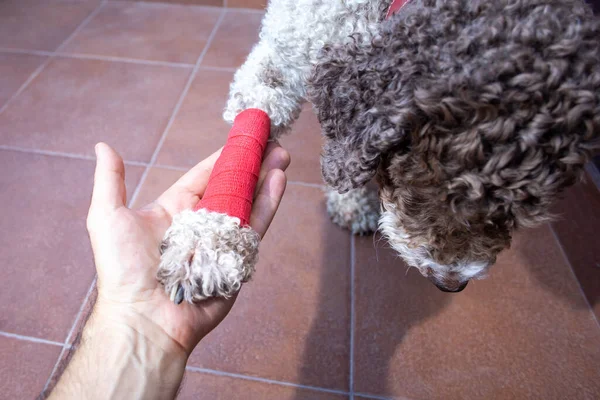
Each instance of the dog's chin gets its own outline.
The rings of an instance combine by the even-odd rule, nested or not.
[[[390,205],[384,203],[384,211],[380,219],[379,228],[388,241],[392,248],[398,252],[403,259],[409,266],[417,268],[423,276],[430,280],[436,286],[441,290],[445,292],[460,292],[465,288],[470,280],[484,278],[489,267],[494,262],[490,261],[473,261],[467,260],[455,262],[451,265],[440,264],[432,258],[430,249],[426,243],[415,246],[416,238],[411,237],[402,227],[394,213],[390,209]]]

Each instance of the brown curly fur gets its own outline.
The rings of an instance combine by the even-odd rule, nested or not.
[[[407,10],[382,23],[381,34],[367,47],[358,45],[359,39],[337,48],[326,48],[310,82],[310,99],[316,108],[326,141],[322,157],[323,176],[328,184],[342,192],[361,186],[377,174],[382,202],[392,206],[397,222],[408,234],[413,245],[427,245],[431,256],[437,263],[452,266],[461,261],[482,261],[493,263],[498,252],[510,245],[511,233],[516,228],[533,226],[548,219],[550,204],[564,188],[579,179],[600,132],[600,23],[582,1],[516,0],[417,0],[406,6]]]

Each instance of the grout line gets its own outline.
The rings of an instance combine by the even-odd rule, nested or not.
[[[355,375],[354,366],[354,361],[355,327],[355,274],[356,244],[355,235],[350,234],[350,258],[351,256],[350,265],[350,330],[349,359],[350,363],[349,370],[349,400],[354,400],[354,373]]]
[[[567,255],[565,250],[554,228],[550,222],[548,222],[549,227],[553,235],[555,241],[558,246],[561,253],[568,266],[572,276],[574,279],[579,289],[580,293],[583,297],[584,302],[587,304],[589,313],[600,329],[600,322],[597,317],[592,306],[589,301],[581,284],[575,272],[571,262]]]
[[[205,46],[198,58],[185,86],[184,87],[164,130],[152,155],[151,158],[142,175],[139,183],[131,198],[131,203],[132,205],[137,198],[140,190],[148,175],[150,170],[154,165],[165,140],[170,129],[173,124],[175,119],[179,112],[193,82],[202,61],[209,48],[212,44],[214,38],[225,16],[225,9],[223,9],[208,38]]]
[[[41,72],[50,62],[54,58],[55,57],[51,56],[41,64],[18,89],[4,104],[0,109],[0,114],[2,114],[6,109],[31,83]],[[67,43],[93,18],[100,10],[107,0],[103,0],[74,30],[63,42],[54,52],[57,52]]]
[[[54,55],[58,57],[91,60],[95,60],[113,62],[119,62],[155,66],[160,66],[180,68],[193,68],[194,64],[150,60],[129,58],[101,55],[79,53],[57,52]]]
[[[18,146],[4,145],[0,145],[0,150],[10,151],[48,156],[66,158],[82,160],[89,161],[94,161],[97,159],[93,156],[89,156],[81,154],[73,153],[52,151],[48,150],[34,149],[23,148]],[[124,161],[124,165],[139,166],[147,166],[148,164],[143,162],[135,161]]]
[[[51,381],[55,374],[60,364],[67,349],[64,345],[60,352],[57,360],[53,368],[50,373],[46,382],[41,392],[39,392],[43,395],[47,390],[49,386]]]
[[[81,305],[76,315],[75,319],[67,336],[64,343],[65,347],[70,345],[69,343],[72,338],[75,328],[78,322],[87,303],[88,302],[96,282],[97,278],[96,274],[94,274],[94,277]]]
[[[0,150],[42,155],[47,156],[82,160],[89,161],[94,161],[97,159],[93,156],[89,156],[81,154],[46,150],[25,148],[17,146],[7,145],[0,145]],[[171,170],[183,172],[189,171],[191,167],[175,166],[174,165],[154,164],[138,161],[124,160],[124,164],[131,166],[148,167],[152,166],[161,169]],[[286,185],[293,185],[321,189],[325,189],[327,185],[300,181],[288,181]]]
[[[199,69],[202,70],[212,71],[227,72],[231,72],[233,73],[237,71],[238,69],[239,68],[231,67],[225,67],[209,66],[205,65],[203,66],[199,66]]]
[[[61,50],[68,45],[79,32],[96,16],[107,2],[107,0],[102,0],[96,8],[86,17],[68,37],[53,51],[56,53],[60,53]]]
[[[186,172],[190,170],[190,168],[176,166],[164,165],[159,164],[155,164],[152,166],[158,168],[162,169],[171,170],[182,172]]]
[[[266,10],[266,9],[245,8],[241,7],[223,7],[228,11],[232,11],[240,13],[253,14],[265,14]]]
[[[166,0],[154,1],[143,0],[139,0],[135,3],[148,7],[164,5],[176,5],[188,7],[192,7],[201,9],[212,10],[221,10],[226,9],[232,11],[237,11],[247,13],[253,13],[264,14],[267,9],[262,9],[242,7],[228,7],[228,0],[223,0],[224,2],[222,6],[216,6],[200,4],[178,4],[171,1]],[[122,4],[122,1],[116,0],[103,0],[108,3],[113,3]],[[266,4],[267,0],[265,0]]]
[[[46,56],[52,56],[55,54],[52,52],[48,51],[34,50],[15,48],[10,48],[0,47],[0,53],[8,53],[23,54],[27,55]]]
[[[406,397],[393,397],[395,396],[389,397],[369,394],[367,393],[355,393],[355,395],[369,400],[416,400],[414,399],[410,399]]]
[[[19,88],[0,108],[0,114],[2,114],[8,107],[31,83],[41,72],[48,64],[52,59],[52,57],[50,57],[42,63],[29,77]]]
[[[20,340],[51,345],[64,347],[64,343],[38,338],[35,337],[16,334],[3,331],[0,331],[0,336],[2,336]]]
[[[42,394],[46,392],[61,362],[64,355],[65,351],[71,348],[71,346],[69,343],[74,332],[76,326],[82,314],[84,308],[87,303],[92,292],[96,281],[96,273],[92,282],[77,313],[73,323],[67,336],[64,343],[58,358],[41,392]]]
[[[290,387],[311,390],[320,392],[344,395],[348,395],[348,392],[340,390],[330,389],[313,386],[298,384],[289,382],[281,381],[258,377],[251,376],[242,374],[232,373],[209,369],[196,367],[186,366],[187,371],[204,373],[213,375],[240,379],[264,383]]]
[[[51,57],[72,58],[77,59],[94,60],[112,62],[119,62],[144,65],[157,66],[161,66],[177,68],[186,68],[190,69],[195,67],[195,64],[187,63],[181,63],[153,60],[130,58],[121,57],[96,54],[74,53],[66,52],[52,52],[11,48],[4,48],[0,47],[0,53],[19,54]],[[236,72],[238,68],[232,67],[222,67],[206,65],[199,66],[200,70],[227,72]]]

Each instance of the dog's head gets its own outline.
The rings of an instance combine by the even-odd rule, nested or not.
[[[327,183],[342,192],[361,186],[377,176],[384,213],[379,224],[392,246],[440,288],[459,292],[469,279],[482,277],[499,252],[510,245],[511,233],[516,228],[533,226],[548,219],[550,204],[564,188],[577,181],[600,132],[600,24],[583,1],[555,0],[413,0],[386,22],[368,47],[355,37],[342,46],[325,48],[309,84],[309,96],[316,110],[326,139],[322,155],[322,172]]]

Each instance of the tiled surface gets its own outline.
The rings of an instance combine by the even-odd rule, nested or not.
[[[89,155],[93,155],[93,147],[98,138],[102,138],[121,150],[125,160],[149,161],[190,73],[187,68],[171,68],[160,66],[65,58],[55,58],[48,65],[20,96],[15,99],[0,116],[0,144],[32,149],[39,149]]]
[[[85,223],[91,190],[94,165],[92,161],[54,157],[11,151],[0,150],[0,203],[3,207],[1,239],[10,251],[0,252],[0,262],[3,267],[2,289],[0,293],[0,330],[22,335],[32,336],[60,342],[65,340],[94,275],[89,246],[85,229]],[[138,167],[129,167],[127,171],[128,193],[132,192],[141,175],[142,169]]]
[[[224,0],[118,0],[121,1],[127,1],[131,2],[134,1],[147,2],[168,3],[175,4],[194,5],[222,7],[224,4]]]
[[[47,377],[50,373],[60,352],[61,348],[56,346],[25,341],[6,337],[0,335],[0,376],[0,391],[2,399],[32,399],[36,397],[44,387]]]
[[[227,3],[228,7],[229,7],[251,8],[256,9],[265,9],[267,5],[268,1],[269,0],[227,0]]]
[[[34,50],[53,51],[66,39],[71,35],[82,21],[97,7],[98,1],[77,1],[55,0],[40,1],[36,0],[1,0],[0,5],[0,48],[3,47]]]
[[[119,2],[105,4],[97,15],[76,35],[62,51],[69,53],[79,53],[179,63],[189,63],[194,64],[204,48],[221,12],[218,8],[195,7],[176,5]]]
[[[320,392],[308,389],[282,386],[268,383],[233,378],[226,376],[220,376],[198,372],[188,371],[185,378],[183,387],[178,399],[183,400],[220,400],[243,399],[278,400],[347,400],[348,396],[344,395]]]
[[[462,294],[443,294],[413,271],[408,271],[395,255],[384,249],[373,250],[372,238],[357,239],[356,262],[356,307],[355,390],[372,394],[403,396],[414,399],[484,399],[597,398],[600,393],[600,332],[597,323],[580,293],[578,285],[554,241],[550,227],[543,227],[516,235],[512,249],[501,254],[488,280],[471,282]]]
[[[206,70],[200,69],[192,84],[184,102],[171,126],[157,159],[157,165],[179,166],[187,168],[193,166],[200,160],[211,154],[225,142],[229,129],[229,125],[225,123],[222,117],[223,106],[227,98],[229,85],[233,77],[233,72]],[[299,181],[318,184],[322,183],[320,165],[321,136],[319,123],[310,106],[306,104],[299,119],[294,126],[292,132],[281,139],[281,144],[287,148],[292,156],[292,163],[286,173],[289,181]]]
[[[0,109],[18,90],[26,81],[33,72],[43,63],[46,58],[41,56],[22,54],[4,54],[0,53]]]
[[[181,398],[220,399],[347,399],[351,390],[357,399],[539,399],[600,399],[600,329],[589,304],[598,309],[597,262],[598,192],[592,185],[575,187],[556,208],[565,218],[551,225],[562,244],[560,248],[549,225],[517,234],[511,250],[502,254],[489,279],[472,283],[461,295],[443,294],[399,261],[378,238],[356,238],[353,254],[350,236],[329,223],[321,195],[319,157],[321,139],[317,120],[307,105],[291,135],[280,141],[291,152],[292,164],[287,172],[290,184],[278,215],[264,241],[256,279],[245,287],[232,313],[193,353]],[[0,398],[32,398],[44,387],[70,330],[72,343],[91,303],[81,306],[95,274],[84,228],[92,180],[94,143],[104,140],[115,147],[127,159],[127,187],[131,196],[148,163],[152,162],[135,203],[139,206],[152,200],[184,172],[222,144],[228,129],[221,116],[234,68],[243,61],[255,40],[262,12],[229,10],[211,43],[206,43],[216,9],[175,5],[110,1],[74,35],[66,50],[79,53],[75,56],[54,57],[0,114],[0,192],[3,278],[0,285]],[[0,105],[13,95],[46,58],[26,53],[32,49],[54,51],[99,4],[97,0],[54,0],[46,2],[8,0],[0,3]],[[193,63],[206,46],[206,55],[187,92],[183,91],[192,70],[161,62]],[[156,20],[164,24],[164,35],[156,35]],[[17,47],[21,53],[9,52],[1,47]],[[1,332],[18,335],[10,339]],[[41,339],[59,344],[31,341]],[[245,8],[256,2],[244,1]]]
[[[184,167],[191,167],[223,145],[226,139],[229,129],[222,117],[223,108],[226,101],[229,85],[234,73],[224,71],[200,70],[196,76],[184,101],[170,129],[157,159],[158,165],[170,165]]]
[[[216,67],[231,68],[235,68],[241,65],[244,61],[258,38],[259,29],[263,14],[261,13],[249,13],[241,11],[231,11],[226,14],[216,34],[212,45],[208,50],[201,65]]]
[[[323,184],[320,165],[320,156],[322,144],[322,136],[319,122],[310,104],[306,104],[299,118],[295,123],[290,133],[280,139],[281,145],[287,149],[291,154],[292,162],[286,173],[287,176],[290,181],[298,181],[319,184]]]
[[[569,189],[562,200],[556,204],[554,211],[558,215],[557,219],[552,225],[555,232],[561,243],[566,255],[570,262],[590,305],[594,309],[596,316],[600,319],[600,215],[600,193],[591,178],[586,183]]]

